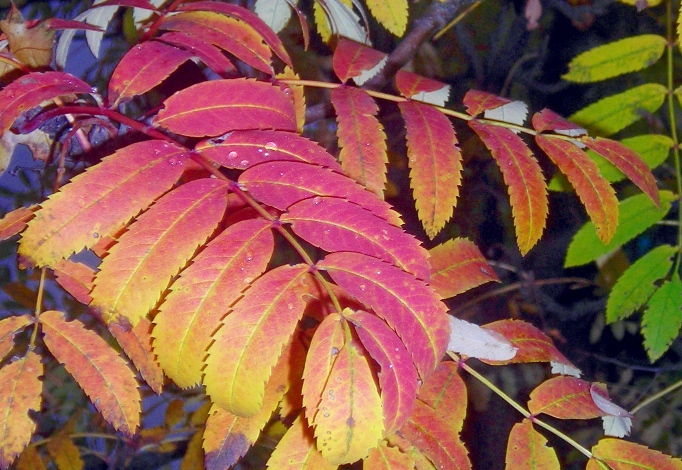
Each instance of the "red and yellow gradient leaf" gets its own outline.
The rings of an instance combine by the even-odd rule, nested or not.
[[[192,387],[201,381],[204,356],[212,340],[211,336],[217,330],[230,307],[253,280],[264,272],[274,249],[274,241],[269,222],[262,218],[239,222],[229,227],[205,247],[173,284],[170,292],[155,317],[152,335],[154,339],[154,351],[166,375],[182,388]]]
[[[602,156],[619,169],[636,185],[658,206],[660,202],[659,194],[655,178],[647,165],[639,156],[635,151],[619,142],[609,139],[599,137],[595,138],[584,137],[579,140],[592,150]]]
[[[355,331],[363,345],[370,355],[379,365],[381,369],[378,375],[381,394],[385,433],[391,433],[402,427],[409,417],[413,409],[418,387],[418,375],[414,364],[403,343],[393,330],[383,321],[376,316],[363,311],[357,311],[345,316],[356,326]]]
[[[418,399],[430,406],[439,416],[445,420],[454,431],[460,432],[463,426],[466,415],[467,407],[467,391],[466,386],[458,371],[458,367],[456,363],[451,361],[441,362],[433,373],[419,390]]]
[[[383,199],[383,193],[386,182],[386,166],[388,162],[386,140],[386,135],[381,124],[376,117],[378,111],[378,107],[374,99],[361,89],[343,86],[332,90],[331,95],[331,102],[337,115],[338,130],[337,134],[340,148],[339,158],[345,174]]]
[[[315,438],[322,455],[333,464],[339,465],[354,462],[367,456],[370,449],[378,445],[384,431],[381,400],[367,354],[351,342],[346,342],[337,355],[322,393],[319,409],[313,420]]]
[[[606,438],[599,441],[597,445],[592,448],[593,458],[604,461],[612,470],[682,470],[682,460],[661,453],[657,451],[636,443],[625,441],[620,439]],[[597,464],[593,468],[600,468]]]
[[[547,439],[541,434],[535,430],[530,420],[525,419],[520,423],[515,424],[510,433],[505,457],[506,469],[511,470],[560,470],[560,464],[554,449],[547,446]]]
[[[281,218],[282,222],[291,222],[293,231],[308,242],[329,252],[342,251],[353,251],[384,260],[428,282],[430,275],[428,260],[428,253],[415,238],[359,206],[337,197],[316,197],[303,200],[289,207],[288,211]]]
[[[345,346],[345,320],[337,313],[332,313],[325,317],[317,328],[311,341],[306,360],[303,374],[302,403],[305,408],[305,413],[308,423],[313,423],[320,410],[319,407],[323,391],[339,352]]]
[[[384,441],[379,446],[370,450],[368,457],[364,459],[363,468],[369,470],[413,470],[415,467],[415,461],[411,456],[403,452],[397,447],[390,447]]]
[[[117,341],[125,353],[135,366],[135,367],[154,393],[161,394],[163,388],[164,376],[163,372],[152,351],[151,330],[151,322],[146,318],[141,318],[137,325],[133,329],[127,330],[115,323],[109,324],[109,330]]]
[[[606,179],[601,175],[596,164],[587,154],[571,142],[555,137],[537,134],[536,139],[538,146],[542,149],[567,177],[579,197],[596,228],[598,236],[605,244],[609,242],[615,232],[618,222],[618,202],[613,189]]]
[[[145,93],[158,85],[185,62],[192,58],[192,54],[182,49],[156,41],[145,41],[134,47],[121,59],[113,73],[108,85],[108,98],[115,106],[134,97]]]
[[[427,456],[434,464],[436,468],[457,470],[472,469],[468,456],[468,452],[459,438],[458,432],[454,429],[433,409],[417,399],[413,413],[408,423],[398,432],[421,452]]]
[[[498,277],[476,245],[468,239],[462,238],[454,238],[429,250],[429,260],[431,264],[431,275],[430,284],[443,299],[450,298],[490,281],[500,282]]]
[[[466,93],[463,99],[463,103],[467,109],[467,113],[474,117],[485,111],[494,109],[512,103],[512,100],[507,99],[490,93],[472,89]]]
[[[334,470],[338,467],[325,459],[317,448],[315,442],[311,428],[306,423],[302,415],[299,415],[276,446],[267,463],[267,468],[271,470]]]
[[[30,411],[39,412],[41,407],[41,399],[42,383],[40,379],[43,373],[43,366],[40,355],[30,350],[25,357],[10,363],[0,369],[0,468],[7,469],[16,458],[28,444],[36,428],[36,424],[29,415]]]
[[[332,66],[337,77],[344,83],[350,79],[358,77],[374,68],[386,58],[386,54],[365,45],[340,36],[332,58]]]
[[[244,170],[260,163],[275,161],[286,161],[310,163],[331,169],[338,173],[343,173],[343,170],[334,157],[318,144],[295,133],[280,131],[264,130],[260,131],[235,131],[227,135],[202,141],[194,148],[206,157],[227,168]]]
[[[25,112],[38,106],[45,101],[52,100],[57,97],[72,94],[80,94],[91,93],[92,89],[90,85],[76,77],[67,73],[54,71],[41,73],[31,73],[11,82],[0,91],[0,136],[9,129],[15,120]]]
[[[457,145],[458,141],[452,124],[446,116],[432,106],[411,101],[399,103],[399,107],[406,125],[408,156],[408,163],[410,167],[410,184],[412,189],[419,218],[428,236],[433,239],[440,231],[451,217],[456,204],[461,182],[462,158],[461,153]]]
[[[224,214],[227,201],[227,183],[218,179],[204,178],[186,183],[163,197],[137,219],[112,248],[100,266],[91,295],[93,299],[91,307],[106,323],[115,322],[124,325],[128,322],[133,326],[155,306],[164,290],[168,287],[170,281],[194,254],[196,250],[215,230]]]
[[[414,470],[436,470],[437,468],[421,451],[411,444],[408,440],[398,433],[394,433],[394,434],[387,436],[386,442],[391,446],[398,448],[402,452],[408,455],[414,462]]]
[[[244,78],[206,81],[190,86],[174,94],[164,101],[164,109],[159,112],[155,120],[155,124],[177,134],[193,137],[216,136],[237,130],[272,129],[286,131],[296,131],[296,118],[292,100],[281,88],[267,83]]]
[[[524,256],[537,242],[543,233],[548,212],[548,202],[546,184],[540,167],[530,150],[521,138],[509,129],[499,126],[487,124],[474,120],[470,120],[469,125],[481,139],[496,160],[508,187],[516,231],[518,247]]]
[[[177,32],[168,32],[157,38],[158,40],[183,49],[189,52],[203,62],[209,68],[221,77],[225,78],[232,77],[238,74],[237,69],[229,58],[225,55],[221,49],[196,37]]]
[[[449,97],[450,91],[450,86],[442,82],[427,78],[417,74],[403,70],[399,70],[395,77],[395,81],[396,87],[404,97],[415,100],[440,106],[444,106]]]
[[[96,273],[94,269],[82,263],[69,260],[70,259],[61,259],[53,268],[57,283],[78,301],[86,305],[92,300],[90,293],[94,286],[94,281]]]
[[[40,207],[36,204],[29,207],[21,207],[5,214],[1,220],[0,218],[0,241],[3,241],[21,232],[26,227],[28,222],[34,217],[34,212]]]
[[[305,122],[306,105],[305,94],[305,87],[300,85],[288,84],[284,84],[280,83],[280,86],[285,87],[285,92],[293,99],[297,125],[297,133],[303,133]],[[300,80],[301,77],[291,68],[287,66],[283,72],[277,74],[276,77],[278,80],[287,79]]]
[[[23,233],[18,252],[24,261],[37,266],[54,265],[61,259],[69,257],[73,253],[92,246],[100,239],[116,231],[170,188],[182,174],[184,161],[187,157],[182,147],[159,141],[145,141],[130,145],[105,158],[99,163],[74,178],[58,192],[47,199]]]
[[[420,375],[423,381],[435,369],[445,352],[450,334],[450,329],[445,306],[431,288],[411,275],[391,265],[359,253],[344,252],[331,254],[317,264],[320,269],[326,270],[337,284],[374,311],[396,331],[410,353]]]
[[[586,130],[578,125],[571,122],[549,109],[545,108],[539,112],[534,114],[531,120],[533,128],[539,132],[543,132],[547,130],[551,130],[561,134],[576,136],[586,134]]]
[[[27,315],[13,315],[0,320],[0,362],[10,353],[14,346],[14,336],[28,325],[32,324],[33,320],[31,316]]]
[[[213,336],[214,342],[209,349],[206,361],[204,381],[207,392],[213,403],[238,416],[247,417],[257,414],[262,408],[266,382],[305,309],[304,297],[311,282],[308,265],[300,264],[292,266],[287,265],[276,268],[257,279],[234,306],[232,312],[223,319],[222,326]]]
[[[165,16],[159,25],[159,29],[181,32],[212,44],[224,50],[250,66],[266,74],[272,74],[271,57],[272,53],[270,48],[263,40],[262,36],[246,22],[211,11],[185,11],[174,15]]]
[[[315,165],[291,162],[274,162],[267,164],[259,165],[249,169],[240,176],[239,182],[247,188],[250,194],[260,201],[281,210],[285,210],[293,204],[303,199],[318,196],[332,196],[342,198],[359,205],[392,224],[399,227],[403,224],[399,214],[395,212],[389,204],[380,199],[346,176]]]
[[[595,403],[590,391],[591,383],[572,377],[558,376],[549,379],[542,383],[531,392],[528,404],[529,411],[535,415],[542,413],[561,419],[589,419],[606,415]]]
[[[140,423],[141,398],[135,374],[121,356],[93,331],[86,329],[82,323],[77,320],[67,322],[60,311],[49,311],[41,314],[39,318],[44,335],[44,342],[52,354],[74,378],[107,422],[117,430],[129,436],[134,435]]]

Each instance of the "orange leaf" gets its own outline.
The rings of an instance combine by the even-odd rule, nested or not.
[[[369,450],[377,445],[384,432],[381,401],[367,355],[351,342],[346,342],[337,355],[322,393],[319,409],[313,420],[317,444],[325,458],[334,464],[352,463],[367,456]]]
[[[274,249],[274,240],[268,220],[254,219],[239,222],[229,227],[207,245],[171,286],[171,290],[154,318],[154,350],[165,373],[182,389],[193,386],[201,382],[203,363],[213,333],[217,330],[230,307],[257,276],[263,273]]]
[[[47,449],[55,464],[58,470],[82,470],[84,463],[81,457],[79,448],[74,443],[70,435],[63,430],[52,435],[47,443]]]
[[[370,450],[368,457],[364,459],[363,468],[375,470],[413,470],[415,466],[415,462],[410,455],[403,453],[398,447],[390,447],[383,441],[379,446]]]
[[[556,453],[553,448],[547,446],[547,441],[544,436],[535,430],[530,420],[525,419],[520,423],[515,424],[510,433],[507,448],[505,461],[507,470],[560,470],[560,465]]]
[[[659,452],[638,444],[618,439],[606,438],[599,441],[597,445],[592,448],[593,457],[602,461],[609,465],[613,470],[682,470],[682,460],[668,456]]]
[[[267,463],[267,468],[271,470],[335,470],[337,467],[324,458],[316,446],[313,438],[312,431],[306,424],[302,416],[303,415],[299,415],[276,446]]]
[[[222,326],[213,336],[214,342],[209,349],[206,361],[204,382],[207,393],[214,403],[236,415],[246,417],[255,415],[262,409],[266,383],[272,370],[295,329],[296,324],[302,315],[305,307],[304,295],[311,280],[308,273],[309,268],[305,263],[292,266],[286,265],[273,269],[254,282],[230,313],[222,321]]]
[[[548,212],[548,201],[545,181],[540,167],[533,155],[522,139],[509,129],[499,126],[484,123],[474,120],[469,121],[469,125],[478,135],[496,160],[508,187],[516,231],[518,247],[524,256],[537,242],[541,236],[544,229]]]
[[[22,235],[19,252],[25,262],[39,266],[52,265],[76,252],[94,245],[100,238],[114,232],[171,187],[182,174],[185,155],[182,147],[158,141],[144,141],[125,147],[79,175],[44,202]]]
[[[615,232],[618,221],[618,202],[613,189],[606,179],[602,177],[596,164],[579,148],[573,143],[554,137],[538,134],[536,138],[537,145],[542,149],[567,177],[579,197],[595,226],[599,237],[605,244],[609,242]]]
[[[431,266],[431,275],[430,284],[442,298],[449,298],[490,281],[500,282],[496,274],[474,243],[464,238],[454,238],[429,250]]]
[[[408,440],[397,433],[395,433],[386,437],[386,442],[391,446],[397,447],[400,451],[410,456],[410,457],[414,462],[414,470],[437,470],[437,467],[421,451],[411,444]]]
[[[452,124],[446,116],[432,106],[412,101],[399,103],[399,107],[406,124],[408,153],[408,163],[410,167],[410,185],[412,189],[419,218],[428,236],[433,239],[440,231],[451,217],[456,204],[461,182],[462,158],[461,153],[457,145],[458,141]]]
[[[90,293],[94,285],[95,270],[85,264],[65,259],[63,259],[56,263],[53,269],[57,283],[78,301],[84,304],[89,304],[92,299]]]
[[[15,470],[48,470],[40,454],[37,450],[35,444],[26,447],[20,455],[16,461]]]
[[[44,335],[44,341],[49,350],[74,378],[91,400],[103,417],[117,430],[131,437],[136,431],[140,422],[141,399],[134,373],[118,353],[93,331],[86,329],[82,323],[76,320],[67,322],[60,311],[49,311],[41,314],[39,318]]]
[[[350,177],[383,199],[383,193],[386,182],[386,165],[388,161],[386,142],[386,137],[383,127],[376,117],[378,107],[373,98],[361,89],[343,86],[332,90],[331,95],[331,102],[337,115],[339,145],[341,149],[339,156],[344,172]]]
[[[7,469],[10,465],[28,444],[36,428],[36,424],[29,415],[29,411],[39,412],[41,405],[41,395],[42,385],[40,377],[43,373],[43,366],[40,356],[33,351],[29,351],[26,356],[4,366],[0,371],[0,468]]]
[[[29,207],[21,207],[5,214],[1,220],[0,218],[0,241],[5,240],[21,232],[26,227],[28,222],[34,217],[34,212],[38,209],[39,205],[33,205]]]
[[[445,420],[454,431],[460,432],[463,426],[467,408],[467,391],[465,383],[459,374],[457,364],[451,361],[446,362],[441,362],[436,369],[429,377],[419,390],[418,399],[430,406],[439,416]]]
[[[170,280],[187,262],[193,255],[198,247],[212,234],[223,216],[227,201],[227,182],[212,178],[204,178],[189,182],[172,191],[156,202],[147,212],[143,213],[119,239],[102,262],[91,295],[93,299],[91,307],[106,323],[115,322],[124,325],[129,322],[133,326],[153,308],[158,301],[162,292],[168,287]]]
[[[595,403],[591,394],[591,383],[572,377],[560,376],[551,378],[542,383],[531,392],[528,404],[529,411],[534,415],[542,413],[561,419],[588,419],[606,415]]]
[[[31,316],[27,315],[22,315],[18,316],[10,316],[0,320],[0,361],[2,361],[5,357],[14,348],[14,336],[25,327],[32,324],[33,320]]]
[[[158,394],[162,392],[164,377],[163,372],[152,351],[151,337],[150,333],[151,327],[151,322],[146,318],[141,318],[137,325],[133,329],[127,330],[115,323],[109,324],[109,330],[117,341],[125,353],[135,366],[140,373],[142,377],[153,391]]]

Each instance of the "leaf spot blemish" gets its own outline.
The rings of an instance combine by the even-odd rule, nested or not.
[[[339,349],[335,347],[332,347],[331,352],[331,356],[335,356],[336,355],[339,353]]]

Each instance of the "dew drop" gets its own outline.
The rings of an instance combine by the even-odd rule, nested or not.
[[[258,151],[258,153],[262,153],[263,151],[263,149],[259,148]]]
[[[236,151],[232,151],[228,153],[228,158],[233,159],[237,158],[238,155]]]
[[[324,415],[322,415],[326,418],[329,418],[330,416],[330,414],[328,413],[324,413]]]
[[[381,275],[381,270],[377,270],[376,273],[377,275]]]
[[[273,142],[270,141],[265,144],[265,148],[269,150],[277,150],[277,144]]]
[[[313,202],[315,205],[319,205],[321,201],[321,198],[319,197],[315,197],[313,198]]]
[[[366,286],[364,284],[360,284],[362,285],[359,285],[359,287],[361,291],[365,291],[366,290]]]
[[[389,369],[392,369],[393,368],[393,364],[389,364]]]
[[[177,163],[177,160],[174,158],[173,158],[169,160],[169,164],[173,166]]]
[[[289,310],[293,310],[294,309],[294,305],[290,303],[287,306],[287,307]]]

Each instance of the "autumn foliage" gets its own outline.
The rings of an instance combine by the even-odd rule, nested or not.
[[[67,115],[74,140],[86,141],[91,126],[103,126],[120,142],[116,150],[71,179],[36,207],[16,209],[0,221],[3,239],[19,233],[20,266],[51,274],[66,291],[89,308],[85,316],[53,310],[0,319],[0,352],[7,357],[19,332],[30,331],[29,345],[0,368],[0,468],[8,468],[29,445],[36,426],[32,413],[40,412],[43,365],[55,359],[72,376],[107,423],[125,439],[141,434],[142,382],[158,395],[171,382],[182,389],[200,386],[208,400],[191,418],[196,430],[185,452],[209,469],[227,468],[243,457],[273,419],[285,424],[267,464],[272,469],[334,468],[362,460],[368,469],[471,468],[460,434],[466,414],[467,388],[460,374],[477,358],[492,365],[547,361],[556,375],[537,387],[508,439],[507,468],[559,468],[558,458],[539,429],[539,414],[562,419],[605,418],[623,436],[632,416],[611,401],[604,386],[579,379],[580,373],[543,332],[527,323],[507,319],[481,327],[451,317],[443,300],[498,278],[472,241],[454,238],[429,250],[403,229],[401,216],[384,199],[388,159],[385,131],[377,116],[380,100],[394,101],[404,121],[410,182],[416,211],[425,233],[433,240],[451,219],[460,195],[463,158],[456,128],[467,125],[491,153],[507,185],[518,246],[524,255],[541,239],[549,214],[546,181],[538,159],[549,159],[569,180],[604,244],[616,234],[619,206],[613,189],[584,149],[591,149],[621,170],[655,206],[669,201],[636,153],[615,140],[588,136],[585,130],[547,109],[534,113],[527,128],[525,104],[473,89],[463,97],[464,113],[445,108],[446,85],[403,70],[393,77],[397,95],[386,95],[352,84],[380,69],[385,54],[345,38],[336,39],[332,66],[338,82],[312,84],[298,78],[284,44],[259,16],[240,7],[217,1],[173,2],[170,9],[160,11],[146,1],[106,3],[151,10],[140,41],[121,58],[103,94],[73,75],[28,62],[18,52],[3,61],[15,65],[16,76],[0,92],[0,133],[29,134]],[[628,441],[605,438],[586,454],[589,468],[682,468],[682,462]],[[305,117],[304,87],[331,87],[330,101],[338,123],[339,159],[302,134]],[[199,64],[209,77],[162,97],[158,86],[189,61]],[[149,94],[160,104],[136,115],[137,97]],[[97,267],[72,258],[87,249],[101,260]],[[367,2],[373,15],[391,17],[378,2]],[[71,23],[45,24],[46,31],[77,26]],[[116,341],[99,334],[103,326]],[[8,37],[11,45],[25,36]]]

